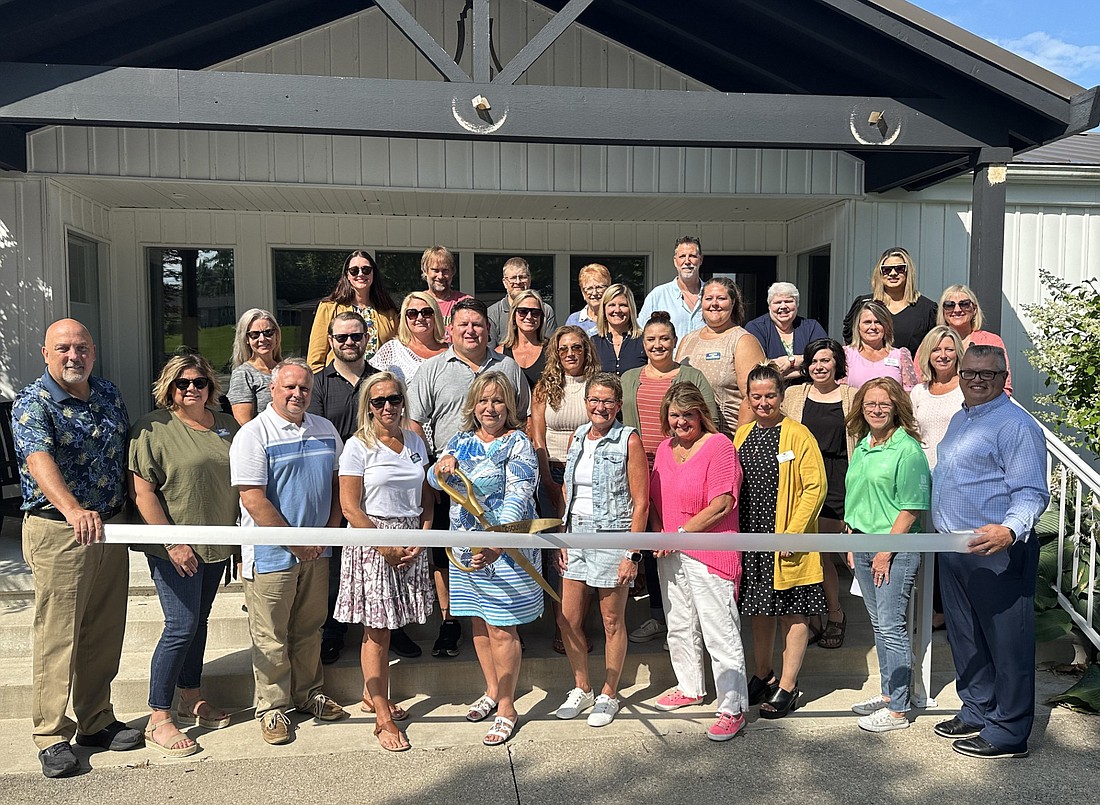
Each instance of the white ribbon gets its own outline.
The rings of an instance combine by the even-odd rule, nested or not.
[[[104,524],[106,542],[122,544],[142,544],[328,546],[399,546],[456,547],[469,545],[472,539],[485,544],[487,534],[494,547],[566,549],[603,548],[611,549],[828,552],[966,552],[968,541],[976,536],[974,532],[903,534],[757,534],[735,533],[640,533],[622,532],[521,534],[501,532],[477,532],[430,529],[386,529],[202,526],[154,526],[139,524]]]

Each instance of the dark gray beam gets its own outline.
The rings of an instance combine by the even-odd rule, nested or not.
[[[544,25],[541,29],[502,70],[494,80],[495,84],[512,84],[545,52],[591,3],[593,0],[569,0],[568,4]]]
[[[1100,127],[1100,87],[1094,87],[1072,98],[1070,102],[1070,119],[1067,134],[1074,134]]]
[[[24,131],[16,126],[0,125],[0,170],[6,170],[22,172],[27,172],[27,156],[26,135]]]
[[[284,75],[129,68],[103,68],[0,63],[0,123],[119,125],[546,142],[783,148],[813,148],[871,152],[972,151],[986,145],[1004,145],[988,132],[986,140],[938,120],[949,113],[946,101],[941,115],[924,99],[916,107],[903,99],[531,86]],[[471,102],[477,95],[487,96],[492,108],[484,117],[477,115]],[[867,124],[871,112],[884,112],[888,125],[884,132]]]
[[[983,329],[1000,333],[1002,298],[1007,178],[1006,164],[981,164],[974,172],[971,226],[969,284],[979,296],[987,300],[987,304],[983,309]]]
[[[376,5],[447,81],[454,82],[470,82],[470,77],[454,61],[451,57],[398,0],[374,0]]]
[[[472,80],[479,83],[489,83],[491,78],[490,69],[491,62],[490,43],[490,23],[489,0],[472,0],[473,4],[472,46]]]

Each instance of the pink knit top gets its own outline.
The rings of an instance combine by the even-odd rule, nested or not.
[[[728,493],[733,494],[734,506],[726,517],[709,530],[715,533],[734,533],[739,532],[738,501],[742,480],[742,469],[733,444],[724,434],[713,434],[684,464],[678,464],[672,454],[671,439],[664,440],[657,449],[650,489],[651,502],[660,517],[666,532],[674,531],[707,506],[716,497]],[[710,572],[739,584],[741,573],[741,553],[737,551],[702,551],[684,550],[684,554],[704,563]]]

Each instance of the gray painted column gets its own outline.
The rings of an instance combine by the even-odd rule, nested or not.
[[[1011,149],[982,149],[974,172],[972,204],[969,284],[981,300],[984,318],[983,329],[996,333],[1000,333],[1003,284],[1007,165],[1011,158]]]

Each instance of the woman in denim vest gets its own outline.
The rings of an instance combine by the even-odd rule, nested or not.
[[[559,564],[562,571],[562,636],[576,684],[556,712],[558,718],[571,719],[592,707],[587,724],[597,727],[609,725],[619,710],[618,687],[626,652],[625,609],[629,591],[636,576],[641,554],[632,549],[562,549]],[[644,532],[648,515],[648,467],[641,439],[636,430],[622,425],[616,418],[622,406],[622,387],[618,376],[603,371],[588,380],[585,390],[585,403],[590,421],[576,430],[568,447],[564,482],[567,532],[590,533],[598,531]],[[595,695],[590,682],[583,624],[589,587],[597,590],[605,634],[605,681],[599,696]]]

